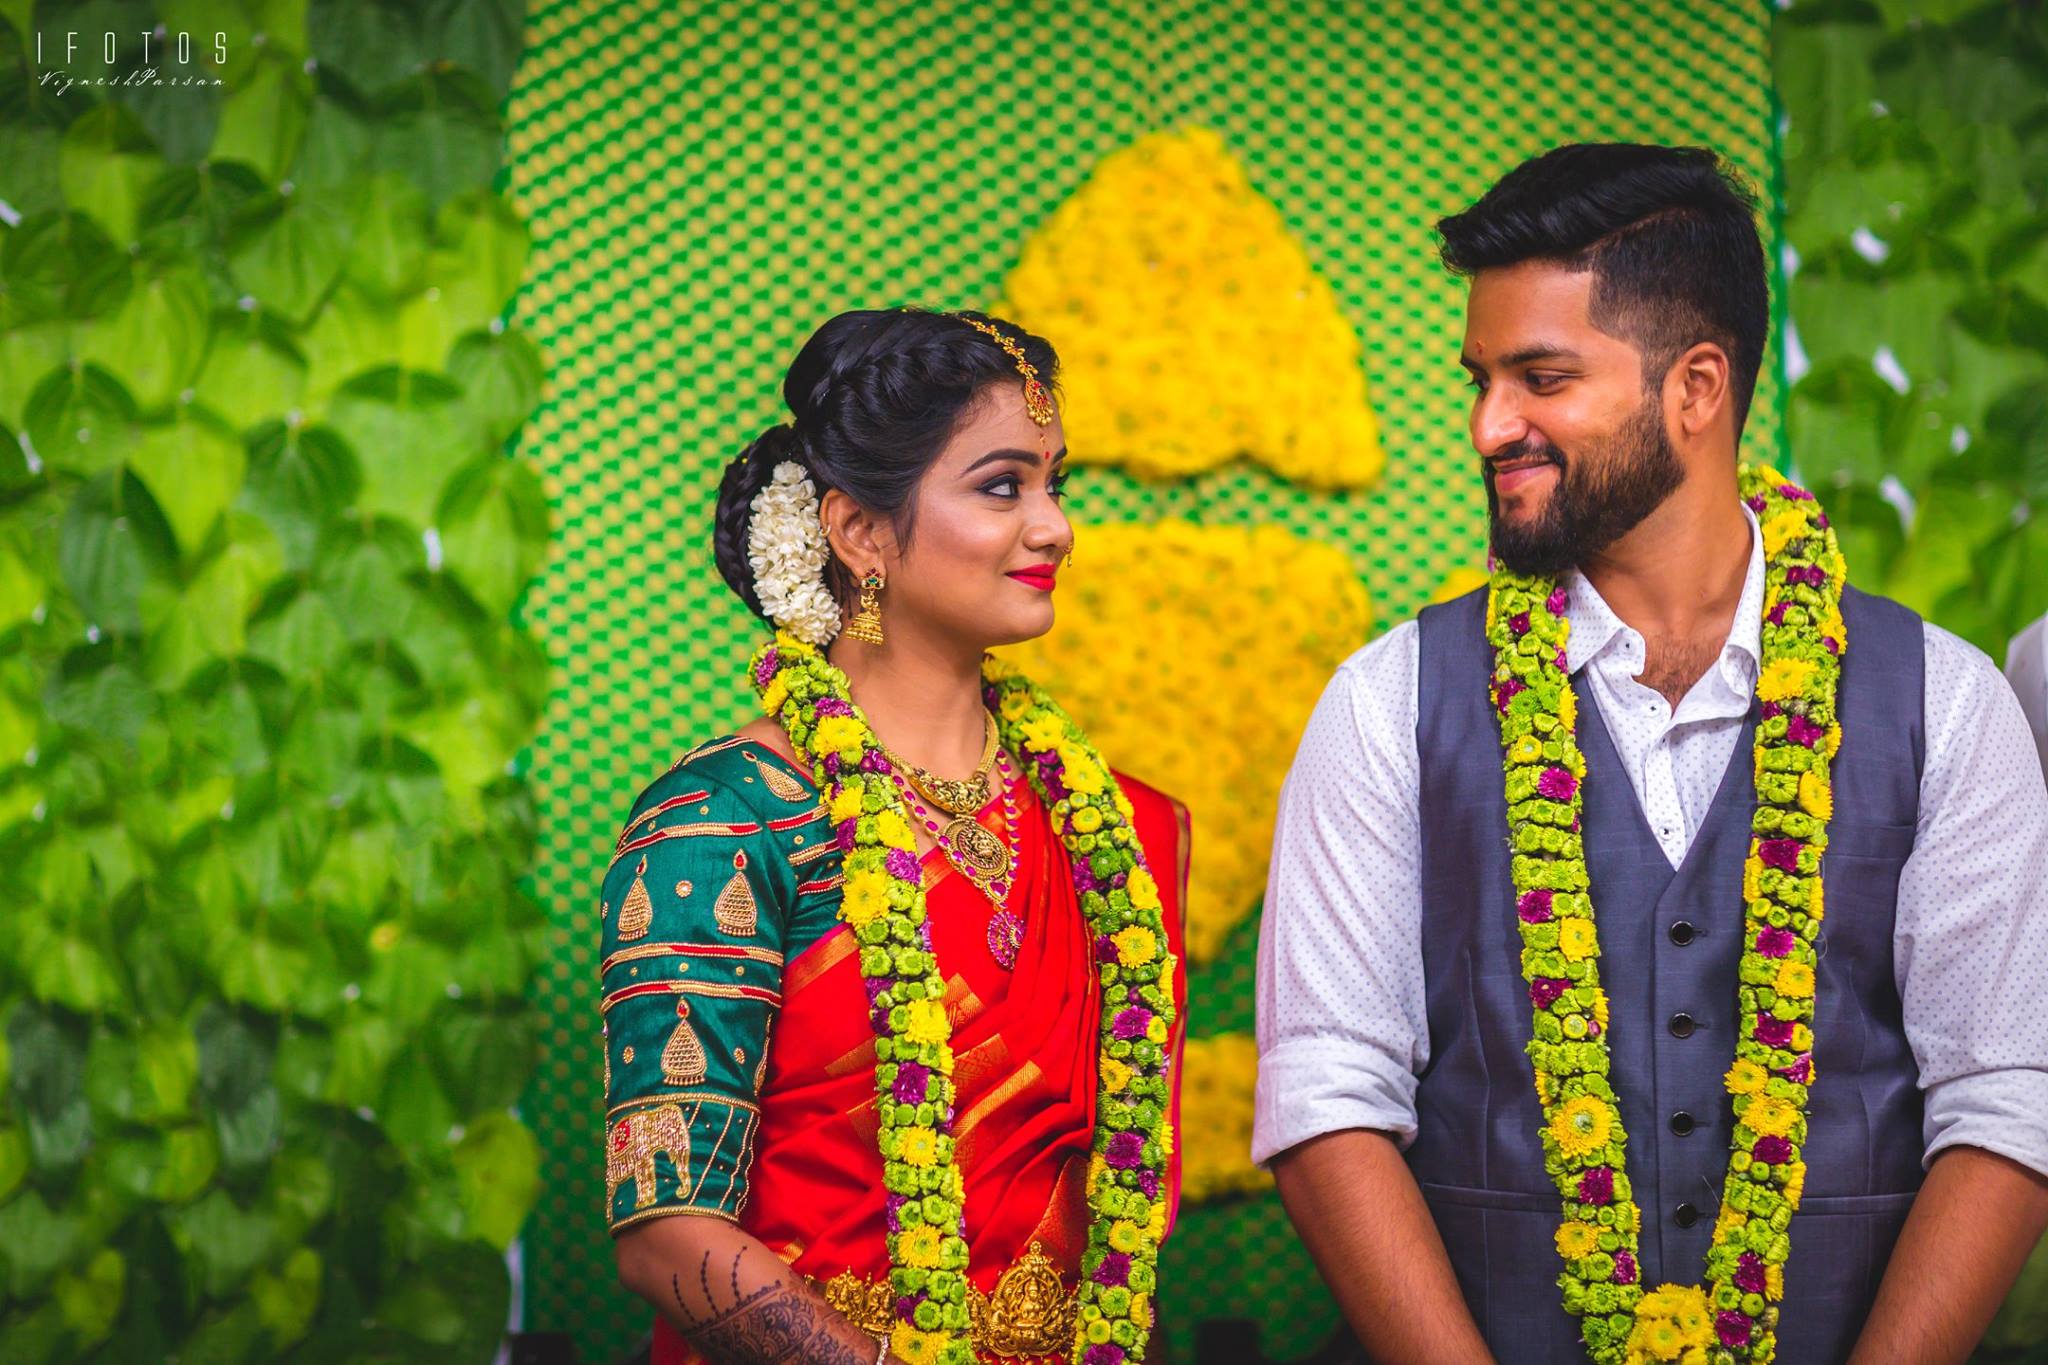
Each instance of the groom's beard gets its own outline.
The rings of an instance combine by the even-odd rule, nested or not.
[[[1513,573],[1551,578],[1602,551],[1657,509],[1683,482],[1684,471],[1669,440],[1657,399],[1647,399],[1600,448],[1576,457],[1558,449],[1517,443],[1492,457],[1501,460],[1547,453],[1559,467],[1558,478],[1537,515],[1510,523],[1502,519],[1491,459],[1484,464],[1493,556]]]

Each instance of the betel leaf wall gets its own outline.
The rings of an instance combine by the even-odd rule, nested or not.
[[[1791,447],[1797,466],[1824,494],[1854,574],[2002,658],[2009,637],[2048,608],[2048,37],[2048,8],[2038,3],[1800,0],[1777,15],[1774,64],[1783,113],[1783,188]]]
[[[2039,3],[1799,0],[1776,15],[1773,58],[1781,111],[1790,439],[1795,465],[1823,495],[1855,577],[1971,640],[2002,662],[2009,639],[2048,607],[2048,7]],[[2039,1361],[2048,1345],[2048,1245],[2030,1260],[1974,1359]]]
[[[512,610],[547,543],[550,512],[537,474],[505,451],[541,389],[539,353],[500,317],[525,265],[526,231],[492,186],[500,158],[499,106],[520,48],[521,8],[504,0],[412,4],[279,0],[28,4],[0,4],[0,610],[0,1360],[484,1361],[495,1351],[510,1301],[504,1254],[535,1194],[537,1146],[512,1110],[537,1054],[528,990],[541,951],[541,912],[516,881],[535,849],[533,804],[514,757],[532,733],[547,688],[545,655]]]

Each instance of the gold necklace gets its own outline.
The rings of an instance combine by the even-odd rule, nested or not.
[[[967,779],[951,779],[940,777],[919,766],[909,763],[883,744],[883,753],[894,769],[900,773],[934,806],[950,815],[971,817],[987,804],[989,797],[987,782],[998,748],[997,728],[993,716],[984,711],[985,725],[984,748],[976,770]]]

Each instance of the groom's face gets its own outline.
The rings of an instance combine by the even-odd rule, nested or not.
[[[1680,485],[1684,471],[1670,443],[1664,419],[1661,381],[1646,386],[1642,354],[1628,341],[1599,330],[1589,318],[1595,275],[1540,260],[1481,271],[1471,280],[1462,360],[1475,390],[1470,425],[1488,494],[1493,554],[1512,571],[1552,576],[1603,550],[1642,521]]]

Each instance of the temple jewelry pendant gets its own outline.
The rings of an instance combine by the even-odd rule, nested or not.
[[[1025,923],[1007,907],[997,909],[990,918],[987,930],[987,945],[994,960],[1005,970],[1013,970],[1021,948]]]
[[[983,880],[1005,877],[1009,874],[1011,859],[1003,841],[969,816],[954,818],[945,828],[944,835],[966,870]]]

